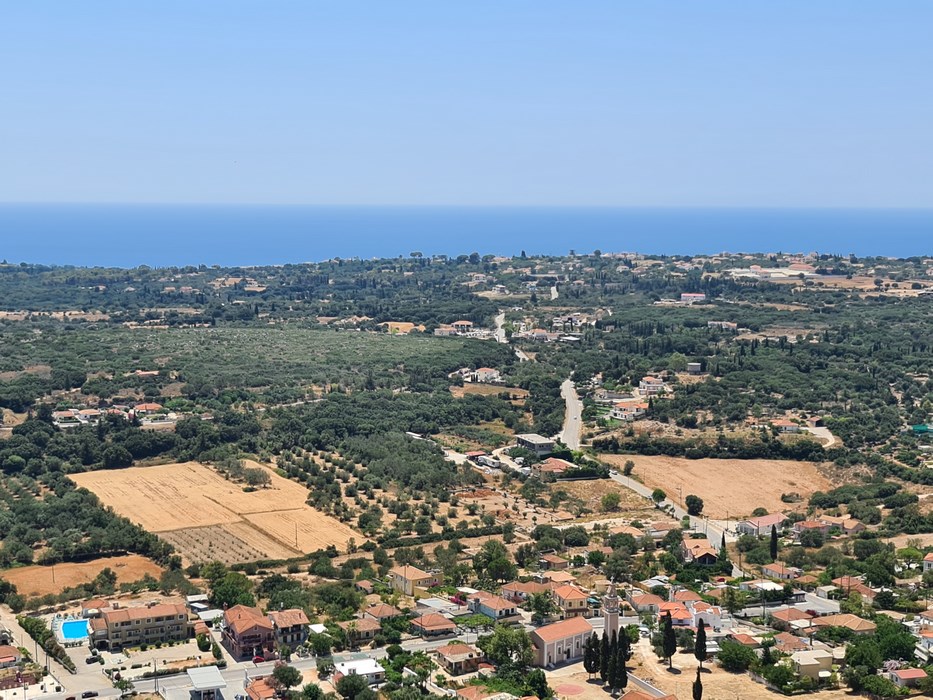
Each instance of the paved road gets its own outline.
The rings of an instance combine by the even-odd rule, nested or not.
[[[583,404],[578,395],[572,380],[566,379],[561,386],[561,394],[565,402],[565,414],[562,432],[558,437],[567,447],[573,450],[578,450],[580,446],[580,435],[582,428],[582,420]]]
[[[505,312],[503,311],[498,314],[494,319],[495,327],[496,325],[495,336],[498,343],[508,343],[504,328]]]

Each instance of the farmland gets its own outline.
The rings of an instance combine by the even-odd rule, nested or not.
[[[651,488],[660,488],[676,501],[680,498],[679,489],[683,495],[694,494],[702,498],[705,505],[703,514],[717,518],[746,516],[759,506],[771,511],[786,509],[788,505],[780,500],[782,494],[798,493],[804,499],[815,491],[830,489],[830,484],[813,463],[785,460],[691,459],[661,456],[602,455],[600,459],[620,469],[629,458],[636,464],[632,475]]]
[[[158,578],[162,572],[161,568],[149,559],[135,554],[130,554],[76,563],[62,563],[51,566],[28,566],[11,569],[3,572],[2,578],[14,584],[22,595],[37,596],[59,593],[65,589],[78,586],[91,581],[105,568],[110,568],[117,576],[117,583],[126,583],[138,581],[148,574],[154,578]]]
[[[173,544],[187,561],[205,561],[215,559],[228,563],[266,558],[284,558],[334,545],[342,549],[356,533],[344,524],[306,505],[307,489],[268,470],[271,480],[269,487],[246,493],[242,485],[225,479],[211,468],[194,461],[150,467],[139,467],[113,471],[87,472],[71,476],[77,484],[95,493],[104,504]]]

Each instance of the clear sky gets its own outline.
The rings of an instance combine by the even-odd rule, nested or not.
[[[5,2],[0,32],[0,200],[10,202],[238,202],[307,204],[933,207],[933,2],[926,0],[639,1],[535,0],[375,0],[59,1]]]

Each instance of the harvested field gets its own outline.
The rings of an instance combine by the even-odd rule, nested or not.
[[[783,493],[797,493],[805,499],[816,490],[830,490],[831,484],[813,463],[788,460],[690,459],[661,456],[614,455],[600,455],[600,459],[620,469],[629,458],[635,463],[634,476],[650,488],[660,487],[675,501],[679,499],[681,488],[684,499],[689,494],[699,495],[704,501],[703,514],[716,518],[747,516],[756,508],[762,507],[770,511],[788,508],[780,499]]]
[[[157,579],[163,571],[155,562],[136,554],[130,554],[121,556],[102,558],[80,563],[62,563],[51,566],[29,566],[3,571],[0,577],[14,584],[21,595],[34,596],[59,593],[66,588],[89,582],[94,579],[101,570],[109,568],[116,573],[118,583],[126,583],[141,580],[147,573]]]
[[[100,471],[71,475],[77,484],[94,492],[104,504],[174,544],[187,561],[203,561],[215,559],[228,563],[266,558],[286,558],[332,545],[343,549],[351,537],[360,537],[351,528],[306,505],[307,489],[268,470],[271,478],[270,487],[247,493],[242,484],[226,480],[210,467],[193,462],[149,467],[137,467],[120,470]],[[267,467],[250,462],[251,467]]]

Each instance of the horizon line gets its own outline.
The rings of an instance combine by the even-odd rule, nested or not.
[[[933,205],[891,205],[877,206],[855,205],[771,205],[763,204],[741,205],[677,204],[525,204],[439,203],[435,204],[381,203],[342,203],[258,202],[218,202],[128,201],[124,202],[110,201],[0,201],[0,207],[12,206],[19,207],[66,206],[85,207],[222,207],[289,208],[346,209],[524,209],[559,210],[587,209],[594,210],[668,210],[701,211],[705,210],[766,211],[933,211]]]

